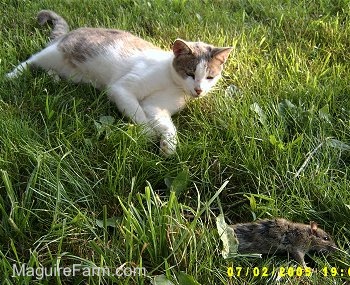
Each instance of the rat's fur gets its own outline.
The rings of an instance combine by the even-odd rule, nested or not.
[[[239,253],[252,253],[271,254],[280,252],[289,253],[297,261],[305,267],[306,267],[304,259],[305,254],[310,251],[329,252],[336,250],[337,248],[331,237],[324,231],[318,228],[316,222],[311,222],[310,225],[298,223],[294,223],[285,219],[280,218],[272,220],[263,220],[251,223],[236,224],[231,226],[234,230],[236,236],[239,242],[238,249]]]
[[[67,23],[60,15],[48,10],[44,10],[38,13],[38,20],[41,25],[52,21],[51,41],[47,47],[19,65],[6,77],[13,78],[22,73],[26,67],[39,67],[58,77],[68,78],[74,82],[88,82],[100,89],[107,89],[109,98],[117,105],[118,109],[136,123],[144,125],[150,134],[156,134],[161,136],[161,151],[166,154],[172,154],[175,150],[177,141],[176,130],[170,116],[184,108],[188,100],[200,97],[209,92],[219,79],[225,62],[232,48],[219,48],[200,42],[189,42],[179,39],[174,42],[172,51],[164,51],[150,43],[125,31],[109,29],[82,28],[69,32]]]

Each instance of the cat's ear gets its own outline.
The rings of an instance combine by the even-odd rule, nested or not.
[[[180,55],[191,54],[192,54],[192,50],[191,49],[185,41],[180,39],[176,39],[174,43],[173,44],[172,48],[173,52],[176,57]]]
[[[229,55],[233,48],[228,47],[226,48],[214,48],[212,51],[212,58],[220,62],[220,64],[224,64],[226,61]]]

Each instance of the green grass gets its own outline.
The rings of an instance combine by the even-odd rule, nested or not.
[[[175,284],[222,284],[269,284],[276,281],[276,275],[254,277],[252,273],[247,276],[228,278],[226,268],[240,266],[246,269],[296,266],[294,261],[274,256],[262,259],[242,257],[226,260],[221,257],[222,246],[215,225],[215,216],[223,212],[228,223],[245,222],[260,218],[282,217],[299,222],[316,221],[331,234],[342,251],[326,258],[319,255],[309,255],[307,260],[316,270],[312,277],[285,277],[282,284],[344,284],[350,281],[350,277],[323,277],[320,271],[323,267],[350,268],[350,212],[350,82],[350,3],[344,0],[296,1],[259,0],[213,1],[159,0],[155,1],[97,0],[69,1],[42,0],[38,1],[5,0],[0,3],[0,266],[1,284],[148,284],[153,276],[164,275]],[[51,9],[64,16],[72,29],[82,26],[109,27],[129,30],[166,49],[174,39],[200,40],[221,46],[234,46],[234,51],[225,68],[223,79],[211,95],[193,103],[174,118],[180,141],[177,154],[167,159],[160,156],[157,144],[147,141],[138,129],[120,115],[104,94],[86,85],[79,86],[63,81],[57,82],[42,72],[28,73],[13,81],[4,80],[4,75],[18,63],[41,49],[47,41],[49,30],[38,26],[34,17],[40,9]],[[90,267],[146,267],[147,277],[78,276],[74,277],[57,276],[39,280],[35,277],[13,277],[13,264],[39,267],[70,266],[77,263]]]

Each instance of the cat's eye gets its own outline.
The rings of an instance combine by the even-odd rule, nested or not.
[[[186,75],[194,79],[195,79],[195,74],[191,72],[186,72]]]
[[[211,76],[208,76],[207,79],[209,80],[211,80],[215,77]]]

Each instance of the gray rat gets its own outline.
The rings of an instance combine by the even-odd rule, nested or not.
[[[298,262],[306,268],[306,264],[304,258],[305,254],[310,251],[316,251],[325,253],[335,251],[337,248],[330,235],[318,227],[316,222],[310,222],[310,225],[292,222],[281,218],[271,220],[265,220],[249,223],[244,223],[231,225],[239,242],[238,248],[238,252],[243,253],[251,253],[272,254],[276,252],[281,253],[289,253]]]

